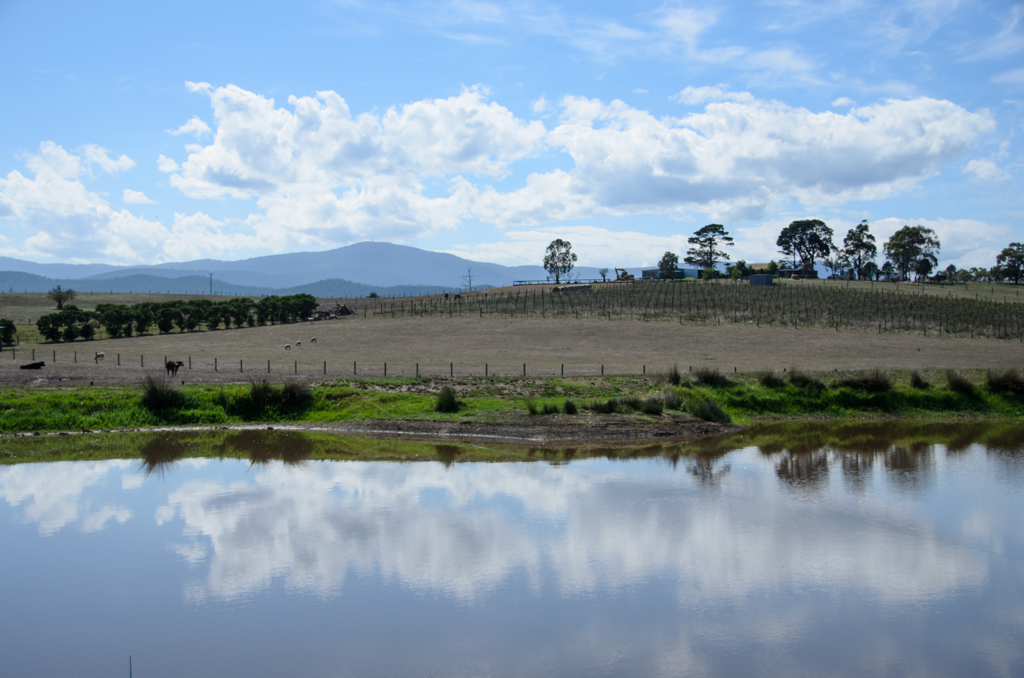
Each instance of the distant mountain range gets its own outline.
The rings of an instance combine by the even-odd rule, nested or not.
[[[323,297],[361,297],[373,292],[386,296],[436,293],[441,291],[466,289],[465,275],[471,270],[474,288],[481,286],[495,287],[511,285],[514,280],[544,280],[547,274],[542,266],[508,266],[465,259],[454,255],[388,243],[363,242],[328,251],[272,255],[236,261],[208,259],[146,266],[121,267],[103,264],[44,264],[0,256],[0,289],[7,291],[46,291],[58,284],[80,291],[131,292],[155,292],[205,294],[210,292],[211,277],[214,293],[247,295],[308,293]],[[573,277],[599,278],[598,268],[580,267],[573,270]],[[640,270],[634,267],[629,270],[639,276]]]

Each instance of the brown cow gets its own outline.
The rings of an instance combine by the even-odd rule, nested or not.
[[[167,361],[165,365],[166,370],[168,375],[175,376],[179,368],[183,367],[184,363],[181,361]]]

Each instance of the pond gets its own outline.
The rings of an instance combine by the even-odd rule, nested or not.
[[[438,461],[411,462],[313,460],[301,434],[266,433],[234,439],[234,452],[251,443],[249,458],[194,456],[170,433],[149,440],[145,457],[0,465],[0,658],[3,676],[128,676],[130,655],[134,676],[712,676],[875,675],[988,676],[1024,675],[1024,432],[1015,424],[889,425],[766,427],[719,439],[632,453],[521,450],[519,462],[460,462],[456,447],[438,446]],[[96,444],[125,445],[112,434]]]

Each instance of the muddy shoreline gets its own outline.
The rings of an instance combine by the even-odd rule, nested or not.
[[[298,422],[294,423],[148,427],[39,432],[21,432],[0,435],[0,439],[11,438],[151,432],[187,432],[210,430],[270,430],[323,432],[355,437],[428,441],[485,441],[536,446],[565,444],[614,446],[656,441],[661,442],[681,442],[737,432],[746,428],[735,424],[718,424],[680,414],[666,415],[659,421],[641,421],[631,417],[610,415],[580,418],[556,415],[541,417],[524,417],[505,422],[416,420],[412,419],[379,419],[327,422]]]

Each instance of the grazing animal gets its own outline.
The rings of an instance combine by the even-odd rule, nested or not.
[[[315,337],[310,339],[309,343],[315,343],[317,342],[317,338]]]
[[[26,364],[20,366],[20,369],[29,369],[36,370],[40,369],[46,365],[44,361],[35,362]]]
[[[291,345],[290,344],[286,344],[284,347],[285,350],[289,350],[291,349]]]
[[[99,352],[100,353],[96,353],[94,360],[97,362],[101,360],[104,360],[105,356],[105,353]]]
[[[444,295],[445,300],[448,300],[449,298],[449,293],[446,292]]]
[[[459,301],[461,301],[461,294],[455,294],[454,299],[454,300]]]
[[[297,347],[301,346],[302,342],[301,341],[297,341],[296,343],[295,341],[295,346]]]
[[[184,366],[184,362],[180,361],[167,361],[165,365],[166,370],[168,374],[172,376],[176,376],[178,369]]]

